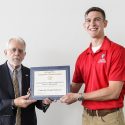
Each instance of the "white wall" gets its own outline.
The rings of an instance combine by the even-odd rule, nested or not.
[[[102,8],[106,11],[107,17],[109,24],[106,30],[107,36],[121,44],[125,46],[125,34],[124,36],[125,30],[125,15],[124,17],[125,7],[124,8],[125,3],[124,0],[117,1],[111,0],[105,1],[107,0],[0,0],[0,64],[6,61],[6,59],[3,52],[5,47],[5,42],[11,37],[16,35],[20,36],[26,40],[27,44],[27,55],[24,61],[24,65],[31,66],[44,66],[67,65],[71,65],[71,78],[72,80],[72,75],[74,68],[75,61],[79,53],[81,53],[89,44],[89,37],[83,29],[82,25],[84,18],[84,12],[90,7],[94,6],[98,6]],[[45,114],[38,110],[37,109],[38,121],[38,125],[81,125],[82,111],[82,107],[79,102],[68,106],[64,104],[58,103],[53,103]]]

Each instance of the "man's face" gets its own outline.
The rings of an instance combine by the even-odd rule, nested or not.
[[[24,44],[21,43],[17,41],[13,40],[11,40],[9,44],[8,49],[5,50],[5,55],[7,56],[8,60],[8,61],[13,68],[15,68],[21,65],[22,62],[26,54],[24,48],[25,50],[25,48]]]
[[[104,19],[101,13],[97,11],[91,11],[93,12],[89,12],[88,15],[85,16],[85,21],[84,26],[87,32],[89,33],[92,38],[99,38],[103,36],[104,36],[104,29],[107,25],[107,21],[105,20]]]

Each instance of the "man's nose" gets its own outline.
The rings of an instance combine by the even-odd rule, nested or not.
[[[20,50],[18,49],[16,49],[14,53],[16,54],[14,55],[19,55],[20,54]]]
[[[95,21],[93,20],[91,20],[90,25],[93,26],[95,25]]]

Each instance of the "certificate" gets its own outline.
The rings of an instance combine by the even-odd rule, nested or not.
[[[49,67],[31,67],[30,70],[30,83],[31,93],[31,97],[38,100],[41,100],[45,98],[50,98],[55,100],[56,98],[56,100],[60,98],[62,96],[69,92],[70,88],[70,66],[53,66]]]

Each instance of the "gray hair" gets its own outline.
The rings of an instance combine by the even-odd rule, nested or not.
[[[11,41],[15,41],[20,43],[24,45],[24,52],[26,48],[26,43],[21,37],[15,36],[16,37],[11,37],[7,43],[6,48],[8,48]]]

